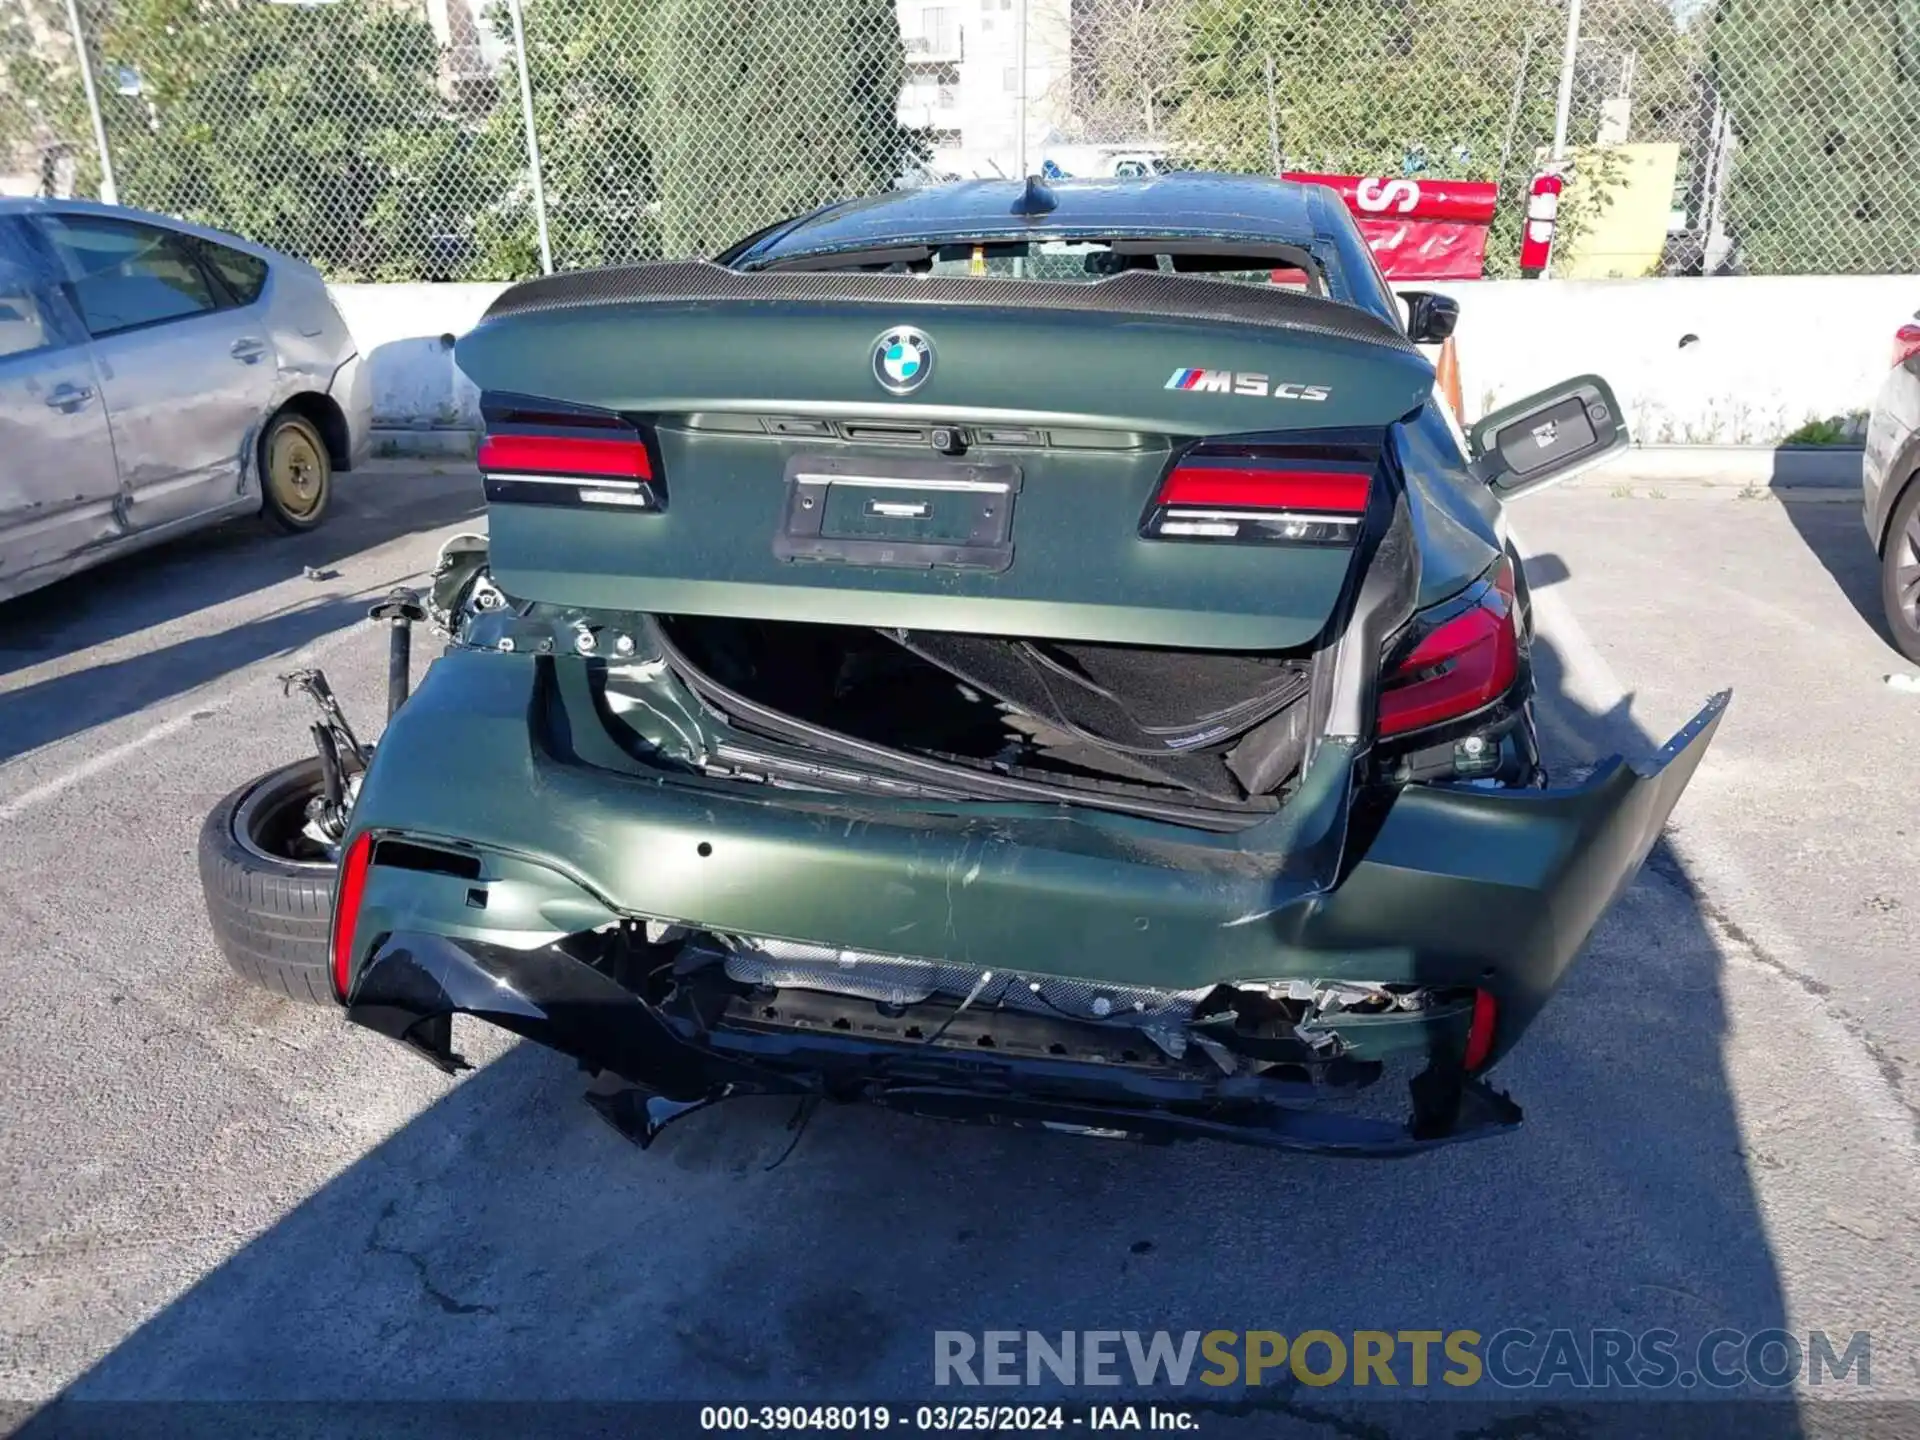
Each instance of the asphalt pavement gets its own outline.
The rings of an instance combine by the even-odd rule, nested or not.
[[[1520,1134],[1395,1162],[1339,1162],[1218,1147],[1151,1148],[825,1107],[796,1138],[789,1105],[738,1101],[685,1118],[642,1154],[587,1109],[572,1062],[471,1026],[459,1043],[482,1068],[455,1082],[327,1011],[281,1003],[233,979],[210,943],[193,862],[200,818],[234,785],[303,751],[306,716],[275,679],[296,664],[322,663],[363,728],[377,729],[386,656],[365,604],[426,568],[444,537],[482,521],[473,474],[388,466],[345,480],[335,523],[298,540],[233,525],[0,607],[0,1400],[696,1400],[907,1399],[931,1394],[936,1330],[1570,1330],[1871,1332],[1873,1397],[1920,1399],[1920,811],[1920,698],[1884,684],[1904,663],[1875,629],[1872,556],[1848,496],[1794,502],[1699,486],[1652,491],[1589,480],[1514,506],[1537,591],[1543,731],[1555,769],[1573,776],[1611,750],[1652,751],[1718,688],[1734,688],[1732,710],[1648,867],[1599,928],[1565,987],[1497,1077],[1529,1111]],[[1414,1434],[1411,1406],[1334,1417],[1322,1393],[1291,1384],[1219,1416],[1278,1433]],[[1768,1433],[1813,1432],[1823,1402],[1862,1391],[1803,1381]],[[1559,1383],[1521,1401],[1512,1435],[1549,1435],[1571,1391]]]

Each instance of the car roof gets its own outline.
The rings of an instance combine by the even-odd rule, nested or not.
[[[282,253],[222,230],[196,224],[178,217],[145,211],[134,207],[108,204],[79,198],[17,197],[0,196],[0,215],[91,215],[157,225],[232,247],[266,260],[285,262],[289,258]]]
[[[1325,188],[1257,176],[1178,171],[1160,176],[1120,179],[1065,179],[1042,182],[1055,206],[1038,215],[1016,212],[1027,185],[1015,180],[976,180],[891,192],[830,206],[764,233],[734,257],[736,263],[761,263],[790,256],[884,247],[891,243],[1012,237],[1057,238],[1096,235],[1254,239],[1306,247],[1317,240],[1341,239],[1352,223],[1334,193]]]

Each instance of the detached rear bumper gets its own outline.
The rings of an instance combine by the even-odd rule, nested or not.
[[[438,662],[383,738],[355,810],[355,829],[401,845],[375,844],[353,942],[349,1016],[454,1066],[447,1016],[472,1014],[564,1051],[679,1105],[750,1091],[849,1095],[920,1111],[1169,1137],[1201,1134],[1310,1149],[1382,1154],[1511,1127],[1520,1112],[1462,1071],[1473,1003],[1312,1017],[1300,1039],[1350,1069],[1403,1060],[1422,1068],[1409,1123],[1321,1115],[1301,1107],[1331,1098],[1327,1070],[1252,1060],[1225,1074],[1145,1055],[1073,1054],[1081,1031],[1014,1050],[990,1035],[990,1056],[934,1045],[900,1019],[865,1024],[858,1010],[797,1029],[701,998],[666,1004],[636,976],[661,973],[671,956],[607,949],[644,919],[714,936],[788,940],[1108,986],[1186,993],[1300,980],[1416,986],[1442,997],[1486,993],[1498,1008],[1490,1064],[1510,1048],[1554,990],[1596,921],[1636,872],[1705,751],[1727,701],[1720,695],[1650,761],[1609,763],[1581,787],[1531,792],[1411,785],[1375,811],[1347,806],[1344,757],[1329,748],[1285,812],[1252,830],[1226,836],[1052,806],[894,804],[585,764],[579,711],[569,732],[562,661],[456,652]],[[419,846],[442,847],[460,863],[421,861]]]

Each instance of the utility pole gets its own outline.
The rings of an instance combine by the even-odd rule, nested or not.
[[[118,198],[105,129],[90,61],[81,26],[77,0],[66,0],[70,29],[75,48],[101,169],[100,199],[107,204],[118,204]]]
[[[1015,11],[1016,128],[1015,147],[1015,177],[1023,181],[1029,176],[1028,138],[1028,35],[1029,13],[1028,0],[1016,0]]]
[[[1564,181],[1569,128],[1581,19],[1581,0],[1568,0],[1567,25],[1556,112],[1555,131],[1552,154],[1553,165]],[[1552,278],[1552,254],[1551,250],[1540,278]]]
[[[1264,58],[1264,64],[1270,159],[1274,176],[1278,179],[1283,173],[1277,108],[1275,92],[1275,74],[1273,57],[1269,52]]]
[[[527,152],[529,160],[532,194],[540,256],[543,274],[552,275],[553,267],[537,134],[524,36],[521,0],[508,0],[514,43]],[[464,0],[450,0],[450,3],[464,3]]]
[[[1581,18],[1581,0],[1568,0],[1567,25],[1557,106],[1552,158],[1556,161],[1564,160],[1566,154]]]

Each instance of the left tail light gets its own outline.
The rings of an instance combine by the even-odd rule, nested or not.
[[[569,407],[562,409],[493,402],[491,396],[482,402],[489,429],[476,454],[489,502],[522,505],[557,505],[572,508],[617,508],[657,511],[663,506],[659,466],[650,437],[642,428],[616,413]]]
[[[1515,577],[1510,557],[1503,556],[1490,572],[1461,598],[1419,614],[1389,647],[1379,700],[1378,730],[1382,738],[1405,734],[1464,718],[1496,702],[1510,690],[1520,674],[1519,617],[1515,597]]]
[[[1352,546],[1357,539],[1372,485],[1372,463],[1294,458],[1285,447],[1202,446],[1185,452],[1166,473],[1142,523],[1141,534],[1146,539],[1261,544]]]
[[[363,831],[346,851],[339,874],[331,935],[332,979],[336,997],[344,1004],[348,997],[354,948],[354,938],[372,854],[372,834]]]

